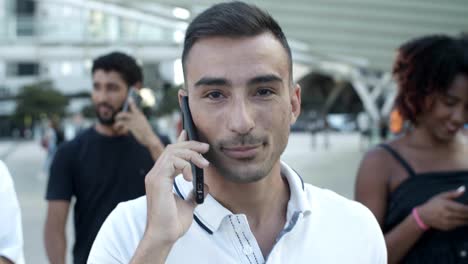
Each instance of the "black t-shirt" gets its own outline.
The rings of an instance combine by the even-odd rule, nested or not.
[[[46,196],[46,200],[71,200],[72,196],[77,198],[74,210],[75,240],[73,251],[74,263],[85,264],[94,240],[102,224],[118,203],[136,198],[145,194],[144,177],[154,164],[149,150],[137,142],[132,135],[126,136],[110,137],[99,134],[94,127],[82,132],[73,140],[64,144],[58,149],[51,167]],[[165,146],[169,143],[167,137],[160,137]]]

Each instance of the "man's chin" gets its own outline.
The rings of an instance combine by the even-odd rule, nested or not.
[[[113,118],[103,118],[98,116],[98,120],[101,125],[108,126],[113,126],[115,122],[115,119]]]
[[[223,177],[229,181],[236,183],[244,183],[246,184],[259,181],[268,175],[270,171],[266,168],[261,166],[253,161],[249,162],[245,162],[244,164],[232,167],[230,166],[222,166],[218,167],[218,170]]]

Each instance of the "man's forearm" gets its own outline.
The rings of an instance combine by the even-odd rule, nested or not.
[[[156,136],[148,143],[148,145],[146,146],[148,150],[149,150],[154,161],[156,161],[164,150],[164,146],[160,139]]]
[[[171,243],[166,243],[155,241],[149,238],[146,234],[140,242],[130,263],[131,264],[164,264],[166,261],[167,256],[168,256],[173,244]]]
[[[53,264],[65,264],[66,248],[66,240],[65,233],[57,232],[46,232],[45,238],[45,242],[47,254],[50,263]]]

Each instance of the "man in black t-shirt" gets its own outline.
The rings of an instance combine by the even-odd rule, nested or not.
[[[155,134],[146,118],[132,100],[128,111],[121,111],[127,98],[130,87],[137,89],[141,88],[143,78],[141,69],[133,58],[123,53],[115,52],[98,58],[94,61],[92,69],[93,83],[92,100],[99,120],[95,125],[82,133],[73,140],[64,144],[59,148],[51,165],[46,197],[48,201],[48,210],[45,228],[45,246],[50,263],[65,263],[66,253],[66,243],[65,228],[71,200],[74,196],[76,200],[74,211],[75,243],[73,249],[73,263],[85,263],[96,235],[107,216],[119,202],[136,198],[145,194],[144,178],[168,142],[167,138]]]

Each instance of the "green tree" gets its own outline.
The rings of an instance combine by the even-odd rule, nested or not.
[[[28,127],[38,120],[45,116],[50,117],[63,117],[66,112],[66,108],[68,104],[68,98],[59,91],[55,89],[50,81],[43,81],[23,87],[17,96],[17,103],[14,116],[14,120],[20,124]]]
[[[168,85],[164,87],[163,86],[162,97],[159,101],[158,99],[158,104],[156,107],[156,114],[157,116],[161,116],[167,114],[171,114],[174,110],[178,110],[179,108],[178,97],[178,90],[182,88],[182,86],[177,86],[173,87],[173,86]]]
[[[82,108],[81,113],[85,118],[93,119],[96,118],[96,114],[94,105],[91,103],[89,103]]]

